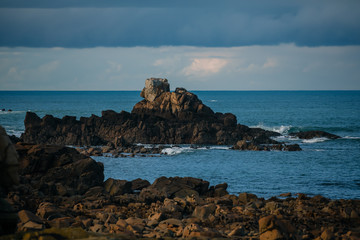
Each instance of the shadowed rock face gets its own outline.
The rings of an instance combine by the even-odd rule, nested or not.
[[[232,145],[240,140],[255,141],[259,144],[277,143],[268,137],[273,136],[278,136],[278,133],[267,131],[257,128],[251,128],[237,123],[236,116],[230,113],[215,113],[192,93],[183,88],[178,88],[173,92],[169,92],[169,82],[165,79],[156,79],[152,78],[146,80],[146,85],[141,94],[144,99],[135,105],[131,113],[123,111],[119,113],[110,110],[102,112],[102,116],[81,117],[79,121],[74,117],[65,116],[61,119],[48,115],[41,119],[34,113],[28,112],[25,119],[25,132],[21,137],[23,142],[54,144],[83,145],[100,145],[111,142],[116,145],[118,137],[127,143],[200,144]]]
[[[32,176],[29,180],[30,184],[36,189],[40,190],[46,194],[70,194],[77,193],[82,194],[90,188],[96,186],[103,185],[104,176],[103,172],[104,168],[103,164],[81,154],[77,151],[75,149],[62,146],[46,145],[36,145],[19,143],[15,145],[16,149],[19,154],[19,174],[25,176]]]

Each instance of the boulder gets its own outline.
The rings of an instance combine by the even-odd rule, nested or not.
[[[20,174],[31,176],[30,183],[35,189],[39,189],[47,194],[58,195],[56,194],[64,195],[74,193],[82,194],[92,187],[102,185],[104,177],[103,171],[104,167],[102,163],[97,162],[90,158],[79,153],[79,152],[72,148],[61,146],[24,144],[23,143],[15,145],[19,152]]]
[[[106,191],[110,194],[110,196],[122,195],[126,193],[131,193],[133,192],[132,187],[132,183],[125,180],[117,180],[112,178],[108,178],[104,183],[104,187]]]
[[[150,79],[146,79],[144,88],[140,94],[141,97],[145,98],[146,101],[152,102],[159,96],[164,92],[170,92],[170,86],[167,79],[159,78],[148,78]]]
[[[185,178],[177,177],[171,177],[169,178],[165,177],[161,177],[156,179],[153,184],[148,187],[143,189],[140,193],[140,199],[156,200],[162,200],[166,198],[183,197],[190,196],[194,194],[199,195],[204,195],[208,192],[209,182],[200,179],[189,177],[183,177]],[[152,193],[154,196],[152,199]]]

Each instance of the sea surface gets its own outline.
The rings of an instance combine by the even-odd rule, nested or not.
[[[334,199],[360,199],[360,91],[194,91],[202,101],[216,112],[230,112],[236,115],[239,123],[253,127],[259,127],[284,134],[278,140],[299,144],[304,150],[300,152],[284,152],[278,151],[262,152],[229,150],[229,146],[204,146],[194,149],[187,145],[169,146],[163,151],[169,154],[156,157],[114,158],[108,157],[94,157],[95,160],[103,162],[105,167],[105,178],[111,178],[131,180],[141,178],[152,181],[161,176],[188,176],[200,178],[209,181],[212,186],[226,181],[229,185],[228,192],[235,194],[242,192],[250,192],[266,198],[289,192],[323,196]],[[6,129],[9,135],[20,136],[24,129],[23,122],[27,111],[33,111],[42,117],[48,114],[61,118],[66,115],[81,117],[82,116],[101,115],[101,111],[111,109],[118,112],[123,110],[130,111],[135,103],[141,100],[139,91],[21,91],[0,91],[0,110],[4,108],[7,111],[0,111],[0,124]],[[291,132],[306,130],[322,130],[341,136],[341,139],[333,140],[322,138],[307,140],[294,139],[287,136]]]

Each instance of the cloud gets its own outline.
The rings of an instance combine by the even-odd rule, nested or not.
[[[218,48],[180,46],[176,47],[155,47],[107,48],[102,47],[78,49],[28,48],[8,48],[0,47],[0,90],[139,90],[143,88],[145,79],[151,77],[164,77],[169,79],[172,90],[176,87],[184,87],[189,90],[347,90],[360,90],[360,46],[318,47],[301,47],[291,44],[286,44],[275,46],[258,46]],[[15,52],[21,54],[11,54]]]
[[[38,71],[41,73],[48,73],[53,71],[57,69],[59,65],[59,61],[51,61],[51,62],[40,65],[37,70]]]
[[[185,76],[202,77],[204,77],[218,73],[221,70],[227,65],[228,61],[228,60],[217,58],[195,58],[190,65],[184,68],[182,72],[183,72]]]
[[[122,68],[122,65],[118,63],[112,61],[108,61],[109,66],[110,67],[106,69],[105,72],[107,73],[120,72]]]
[[[69,0],[55,1],[36,0],[32,1],[20,0],[2,0],[0,4],[0,46],[7,46],[85,48],[102,46],[113,47],[120,46],[124,47],[147,46],[190,46],[223,47],[263,45],[276,45],[284,43],[293,43],[299,46],[327,46],[360,45],[360,1],[352,0],[330,0],[306,1],[262,0],[245,1],[231,0],[217,1],[213,0],[179,1],[158,0],[150,1],[143,0],[139,1],[83,0],[73,1]]]
[[[264,63],[263,68],[273,68],[278,66],[278,63],[276,59],[274,58],[268,58],[266,62]]]

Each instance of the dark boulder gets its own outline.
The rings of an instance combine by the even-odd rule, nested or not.
[[[153,184],[148,187],[143,189],[140,193],[139,198],[143,201],[150,202],[158,200],[162,200],[166,198],[182,197],[195,195],[199,196],[206,195],[209,189],[209,182],[200,179],[189,177],[183,177],[185,178],[177,177],[171,177],[169,178],[165,177],[161,177],[156,179]]]
[[[297,137],[301,139],[307,139],[320,138],[337,139],[342,137],[326,132],[322,131],[304,131],[306,132],[301,132],[289,134],[292,136]]]
[[[15,145],[19,154],[20,174],[28,177],[33,188],[41,190],[48,194],[60,194],[60,192],[64,194],[73,192],[81,194],[85,193],[91,187],[102,185],[104,178],[103,172],[104,168],[103,164],[95,161],[72,148],[61,146],[21,144],[20,143]]]

